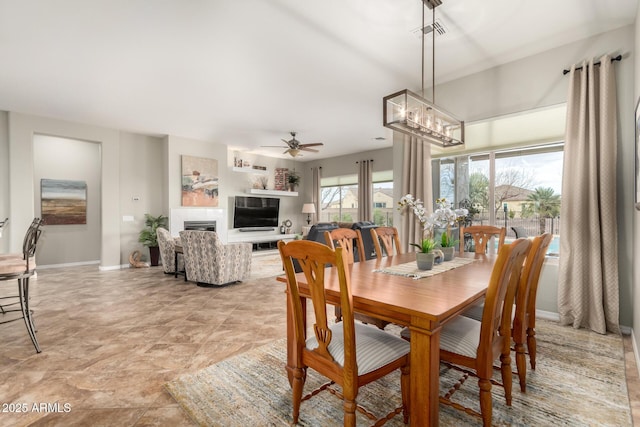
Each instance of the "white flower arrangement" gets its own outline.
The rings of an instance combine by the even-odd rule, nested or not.
[[[453,242],[450,235],[451,226],[455,225],[464,217],[468,214],[468,210],[463,208],[456,209],[452,209],[449,202],[444,198],[436,199],[436,209],[433,213],[428,214],[421,199],[416,199],[413,195],[407,194],[400,199],[399,203],[399,209],[403,209],[410,208],[423,227],[423,234],[429,238],[433,237],[434,233],[434,228],[446,229],[446,239],[443,239],[443,245],[446,242]]]

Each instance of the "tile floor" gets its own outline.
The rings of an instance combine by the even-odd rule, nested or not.
[[[163,388],[163,384],[181,374],[196,371],[230,356],[285,336],[284,285],[272,279],[256,279],[222,288],[201,288],[163,273],[160,267],[103,272],[98,272],[95,266],[40,271],[30,287],[42,354],[36,354],[21,321],[0,325],[3,340],[0,349],[0,370],[4,379],[0,384],[0,426],[189,426],[194,425]],[[631,340],[628,336],[625,341],[628,387],[635,421],[640,420],[640,380],[631,348]],[[0,296],[9,294],[16,286],[11,282],[0,285]],[[17,413],[18,405],[26,405],[26,413]]]

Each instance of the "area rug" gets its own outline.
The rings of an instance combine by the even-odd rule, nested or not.
[[[536,371],[528,371],[526,393],[520,393],[516,375],[514,381],[512,407],[506,407],[503,388],[493,386],[493,425],[515,426],[632,426],[626,385],[622,338],[614,335],[599,335],[588,331],[559,326],[550,321],[537,321],[538,353]],[[202,426],[286,426],[291,424],[291,393],[284,367],[286,358],[286,342],[280,340],[228,359],[192,374],[184,375],[164,386],[196,423]],[[358,402],[377,415],[385,414],[400,403],[399,375],[393,374],[359,389]],[[342,402],[326,391],[302,403],[299,426],[342,426]],[[482,425],[480,420],[449,407],[440,405],[440,426]],[[454,400],[479,411],[477,380],[470,378],[454,396]],[[442,367],[440,390],[448,390],[460,377],[459,372]],[[306,391],[324,382],[323,378],[309,369]],[[357,425],[370,425],[370,421],[358,413]],[[404,426],[399,415],[385,425]]]
[[[252,254],[252,261],[250,279],[266,278],[284,274],[281,257],[277,250],[268,250],[270,251],[256,252]]]

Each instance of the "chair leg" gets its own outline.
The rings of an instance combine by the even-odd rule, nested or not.
[[[490,380],[485,378],[479,378],[478,384],[480,389],[480,403],[481,413],[483,421],[483,426],[487,427],[491,426],[492,414],[492,403],[491,390],[492,386]]]
[[[35,329],[32,318],[31,311],[29,307],[29,295],[28,291],[29,285],[29,277],[25,277],[18,279],[19,293],[21,308],[24,322],[30,337],[35,348],[37,353],[41,352],[35,333]]]
[[[410,404],[410,368],[408,364],[401,368],[401,392],[402,400],[403,416],[403,420],[404,424],[409,424]]]
[[[511,406],[512,400],[512,376],[511,363],[510,350],[511,349],[507,348],[506,353],[501,354],[500,358],[501,362],[501,369],[502,381],[505,392],[506,405]]]
[[[357,405],[354,399],[347,399],[346,394],[343,401],[344,417],[344,427],[356,427],[356,417],[355,413]]]
[[[526,360],[524,344],[522,343],[516,343],[515,345],[516,359],[516,363],[517,371],[519,379],[520,387],[521,392],[526,392]]]
[[[340,306],[335,306],[335,322],[337,323],[341,321],[342,319],[342,311]]]
[[[293,418],[293,423],[294,425],[298,423],[301,402],[302,398],[302,394],[306,377],[304,370],[300,368],[295,368],[293,370],[292,394]]]
[[[527,347],[529,355],[531,369],[535,371],[536,365],[536,343],[535,332],[534,328],[527,328]]]

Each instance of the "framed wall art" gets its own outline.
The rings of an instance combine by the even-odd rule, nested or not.
[[[182,155],[182,206],[198,206],[217,207],[219,203],[218,172],[218,160]]]
[[[87,183],[84,181],[49,179],[41,179],[41,214],[44,225],[59,225],[86,224],[87,202]]]

